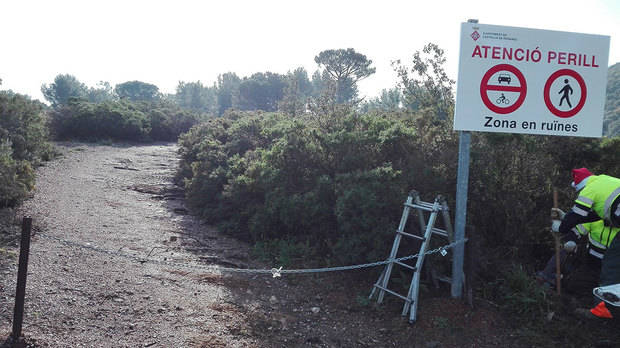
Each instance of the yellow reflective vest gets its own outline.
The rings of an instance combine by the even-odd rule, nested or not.
[[[576,226],[576,230],[580,235],[584,236],[588,235],[588,239],[590,246],[589,253],[598,258],[602,258],[604,253],[620,230],[618,227],[605,226],[604,220],[598,220],[593,222],[581,224]]]
[[[620,179],[606,175],[593,175],[587,178],[587,182],[585,186],[579,193],[579,195],[575,201],[576,205],[572,209],[573,212],[582,216],[587,216],[589,212],[584,210],[581,206],[589,208],[597,214],[601,219],[610,220],[610,209],[612,204],[617,197],[620,196]]]

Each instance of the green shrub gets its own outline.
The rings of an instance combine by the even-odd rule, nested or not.
[[[149,138],[152,140],[163,141],[177,141],[180,135],[188,131],[191,127],[208,118],[208,116],[197,112],[179,108],[178,106],[162,102],[154,103],[149,103],[143,102],[138,104],[138,107],[146,114],[150,124]]]
[[[512,265],[509,269],[500,273],[500,276],[491,285],[495,292],[494,296],[504,310],[509,313],[514,313],[532,318],[539,318],[544,317],[551,307],[547,294],[547,290],[537,282],[531,275],[520,266],[516,265]]]
[[[0,91],[0,139],[10,141],[12,150],[12,159],[19,161],[24,160],[36,165],[42,160],[47,160],[54,154],[53,149],[48,140],[48,129],[46,123],[47,121],[42,112],[43,105],[36,101],[32,101],[29,97],[4,91]]]
[[[0,141],[0,208],[8,207],[15,205],[27,196],[30,191],[34,188],[34,172],[29,162],[24,160],[17,160],[13,159],[13,152],[11,142],[7,140]]]
[[[93,103],[82,100],[73,99],[67,105],[56,108],[50,113],[52,133],[59,139],[77,139],[91,141],[106,139],[111,139],[125,141],[145,141],[154,140],[169,141],[176,140],[181,133],[186,132],[195,124],[202,120],[204,116],[169,105],[162,102],[134,102],[127,100],[114,101],[110,100],[99,103]]]
[[[413,123],[387,117],[361,116],[353,114],[344,115],[326,130],[309,120],[295,119],[279,114],[232,113],[221,119],[212,120],[193,128],[179,139],[182,159],[178,176],[184,180],[190,205],[209,221],[218,224],[223,231],[255,243],[286,239],[292,245],[311,243],[313,252],[323,255],[323,262],[347,262],[364,261],[386,255],[401,211],[400,207],[410,187],[416,183],[430,188],[436,181],[433,177],[434,168],[425,168],[418,150]]]
[[[337,223],[337,241],[332,247],[331,253],[340,264],[347,264],[359,260],[358,253],[366,256],[366,260],[379,260],[388,256],[386,247],[394,237],[395,226],[400,218],[400,207],[407,193],[401,180],[402,172],[394,170],[389,163],[381,167],[352,173],[342,174],[337,177],[335,212]]]
[[[137,141],[144,140],[149,130],[146,115],[133,107],[132,103],[126,102],[107,101],[100,103],[92,103],[73,99],[69,104],[56,109],[51,112],[52,128],[56,137],[60,139],[75,139],[92,141],[103,139],[132,140]]]
[[[260,241],[255,244],[252,250],[253,256],[264,262],[274,262],[277,267],[281,266],[285,268],[294,265],[304,265],[304,259],[313,256],[315,251],[311,246],[309,242],[303,243],[293,243],[285,240],[275,239],[276,240]]]
[[[39,102],[33,101],[28,97],[0,90],[0,207],[13,206],[26,197],[34,187],[34,174],[33,167],[38,165],[42,161],[49,160],[54,154],[53,148],[47,140],[47,133],[46,120],[43,115],[42,110],[43,106]]]

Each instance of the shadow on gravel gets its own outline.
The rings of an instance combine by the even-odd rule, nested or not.
[[[159,185],[146,185],[138,184],[131,187],[135,191],[152,195],[149,197],[155,201],[163,201],[163,205],[176,222],[180,229],[175,231],[173,235],[164,243],[170,250],[180,248],[195,255],[197,259],[208,265],[214,264],[230,268],[248,268],[247,245],[233,238],[222,235],[202,222],[196,217],[191,215],[190,211],[185,204],[184,190],[175,184]]]

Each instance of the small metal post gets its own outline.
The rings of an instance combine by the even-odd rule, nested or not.
[[[19,342],[22,338],[22,327],[24,312],[24,305],[26,285],[27,271],[30,243],[32,220],[30,217],[24,217],[22,224],[18,272],[16,292],[14,312],[13,327],[12,336],[13,342]]]

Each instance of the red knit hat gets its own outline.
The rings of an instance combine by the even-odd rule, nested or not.
[[[587,180],[587,178],[593,175],[587,168],[579,168],[577,169],[573,169],[572,171],[573,181],[571,185],[573,187],[578,191],[582,189],[586,184]]]

